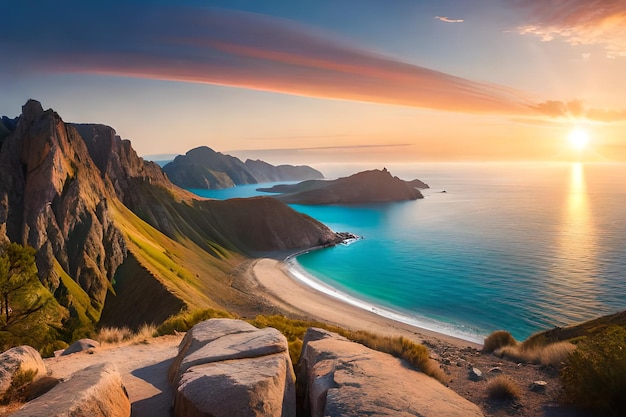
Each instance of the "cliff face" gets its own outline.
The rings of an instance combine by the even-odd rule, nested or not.
[[[154,294],[166,291],[180,301],[170,300],[167,308],[150,318],[133,318],[134,322],[154,321],[173,313],[183,305],[204,306],[236,305],[236,294],[226,281],[228,271],[242,259],[242,255],[257,251],[295,249],[336,242],[338,237],[322,224],[269,199],[235,202],[201,200],[172,184],[156,164],[147,163],[137,156],[129,141],[120,139],[112,128],[101,125],[68,125],[52,110],[44,111],[40,103],[31,100],[25,105],[14,129],[0,144],[0,238],[30,245],[37,249],[37,263],[41,281],[67,309],[84,291],[89,299],[83,307],[96,309],[89,317],[96,322],[107,297],[115,297],[115,281],[124,282],[118,289],[135,288],[132,295],[121,297],[107,311],[109,317],[124,317],[120,313],[147,296],[128,283],[127,271],[143,270],[143,281],[153,279],[161,290],[155,289]],[[119,268],[131,254],[137,268]],[[79,286],[63,280],[66,275]]]
[[[61,285],[53,270],[55,259],[65,271],[76,280],[93,301],[101,306],[105,296],[107,285],[126,254],[126,246],[121,234],[112,224],[106,199],[115,196],[110,182],[105,182],[91,159],[85,143],[75,129],[65,125],[59,116],[51,110],[44,112],[40,104],[32,99],[23,107],[23,111],[15,130],[3,143],[0,153],[0,176],[4,179],[0,185],[0,224],[5,229],[1,231],[12,241],[28,244],[38,249],[37,264],[41,279],[52,293]]]
[[[254,161],[248,160],[244,163],[237,158],[217,152],[207,147],[200,147],[190,150],[184,155],[180,155],[172,162],[164,166],[163,170],[174,184],[184,188],[216,189],[233,187],[237,185],[252,184],[263,182],[280,181],[296,181],[311,179],[324,178],[321,173],[308,166],[295,166],[287,165],[275,166],[259,160]]]
[[[426,184],[418,180],[408,182],[392,176],[387,169],[360,172],[351,176],[331,181],[324,181],[314,180],[292,185],[280,185],[266,189],[259,189],[263,191],[277,193],[281,193],[277,199],[289,204],[313,204],[317,205],[328,204],[359,204],[414,200],[424,197],[416,187],[417,184],[422,188],[429,188]]]

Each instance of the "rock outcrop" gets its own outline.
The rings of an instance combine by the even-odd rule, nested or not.
[[[169,379],[175,389],[174,412],[175,417],[201,417],[240,416],[244,417],[279,416],[284,417],[295,416],[295,381],[286,339],[275,328],[258,329],[242,321],[227,319],[212,319],[195,325],[186,335],[179,348],[179,353],[169,370]]]
[[[303,395],[305,409],[309,411],[312,417],[336,417],[372,415],[381,416],[414,416],[427,417],[432,416],[461,417],[482,416],[480,408],[424,374],[410,369],[406,363],[389,355],[375,351],[330,332],[319,329],[309,329],[306,334],[298,372],[299,393]]]
[[[100,363],[86,368],[75,373],[67,380],[59,384],[43,395],[29,402],[11,416],[18,417],[130,417],[131,407],[127,392],[122,382],[120,375],[115,366],[109,363]]]
[[[33,380],[43,377],[47,374],[47,369],[40,355],[36,350],[29,346],[20,346],[8,350],[0,354],[0,397],[1,399],[10,387],[15,375],[20,372],[25,373],[33,373]]]
[[[259,160],[248,160],[244,163],[239,158],[217,152],[206,146],[202,146],[189,151],[184,155],[179,155],[171,162],[163,167],[163,170],[174,184],[184,188],[211,189],[231,188],[237,185],[252,184],[275,181],[296,181],[323,178],[322,173],[307,166],[297,166],[285,165],[275,166]]]
[[[351,176],[330,181],[318,180],[305,181],[294,185],[280,185],[269,188],[259,188],[259,191],[281,194],[275,198],[289,204],[327,205],[328,204],[356,204],[377,203],[412,200],[423,198],[422,194],[415,185],[418,180],[408,182],[392,176],[387,169],[360,172]]]

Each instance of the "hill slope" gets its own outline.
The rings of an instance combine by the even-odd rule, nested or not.
[[[0,239],[31,245],[37,249],[37,264],[41,282],[56,298],[60,315],[71,316],[76,327],[97,323],[106,303],[105,317],[109,323],[134,326],[146,322],[157,322],[185,306],[239,308],[252,301],[244,299],[228,284],[228,273],[251,253],[259,251],[290,250],[338,242],[337,235],[319,222],[298,213],[270,198],[224,202],[200,199],[172,184],[156,164],[146,162],[137,156],[129,141],[120,139],[112,128],[101,125],[68,125],[52,110],[44,111],[40,103],[30,100],[24,107],[15,127],[0,145]],[[131,307],[136,308],[131,319],[127,313]]]

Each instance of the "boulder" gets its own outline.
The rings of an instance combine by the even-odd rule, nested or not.
[[[183,374],[175,394],[174,405],[174,415],[188,417],[232,417],[295,416],[295,383],[289,355],[284,352],[267,356],[239,360],[210,363],[193,367]]]
[[[298,372],[299,393],[304,394],[303,406],[312,417],[355,416],[371,415],[382,416],[439,416],[456,417],[482,416],[480,409],[474,404],[463,398],[434,379],[412,369],[403,361],[390,355],[372,350],[333,333],[319,329],[309,329],[306,334]]]
[[[179,369],[182,362],[185,358],[203,347],[207,344],[222,337],[232,334],[251,332],[259,329],[246,322],[234,319],[213,319],[201,322],[193,326],[185,335],[179,346],[179,352],[169,369],[168,377],[171,384],[175,384],[180,376]]]
[[[174,415],[178,417],[221,416],[295,416],[295,379],[286,338],[274,328],[259,329],[243,321],[230,319],[212,319],[198,324],[188,331],[179,347],[179,353],[171,365],[168,376],[175,390],[174,405]]]
[[[0,398],[4,395],[11,385],[14,375],[19,372],[26,372],[33,371],[34,375],[33,380],[43,377],[47,374],[47,369],[38,351],[29,346],[19,346],[8,350],[0,354]]]
[[[67,348],[60,354],[63,356],[88,350],[93,349],[100,346],[100,343],[91,339],[85,338],[79,340],[75,342]]]
[[[118,371],[112,363],[100,363],[78,371],[71,375],[69,379],[57,385],[45,394],[29,402],[11,416],[18,417],[129,417],[131,408],[129,398]]]

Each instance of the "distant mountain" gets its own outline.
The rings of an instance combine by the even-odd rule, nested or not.
[[[186,307],[221,307],[235,312],[253,304],[254,300],[232,288],[228,279],[228,273],[251,254],[266,251],[282,251],[336,243],[341,239],[324,225],[269,197],[224,201],[204,200],[173,185],[157,165],[139,158],[128,140],[122,140],[111,127],[95,124],[66,124],[54,110],[44,110],[39,102],[30,99],[12,129],[2,124],[11,133],[0,142],[0,239],[30,245],[37,249],[36,259],[41,282],[54,297],[61,327],[76,334],[97,323],[111,325],[137,327],[146,322],[157,323]]]
[[[279,185],[269,188],[258,188],[259,191],[281,194],[275,198],[289,204],[306,204],[311,205],[334,204],[358,204],[413,200],[423,198],[422,193],[416,188],[428,188],[428,185],[419,180],[415,180],[408,182],[392,176],[387,169],[360,172],[351,176],[330,181],[318,180],[311,180],[292,185]]]
[[[183,188],[217,189],[233,187],[237,185],[254,184],[263,182],[280,181],[301,181],[307,179],[318,179],[324,177],[319,171],[307,166],[296,166],[286,165],[274,166],[263,161],[256,161],[248,160],[244,163],[240,159],[217,152],[208,147],[204,146],[190,150],[184,155],[179,155],[171,163],[164,165],[163,170],[173,183]]]

